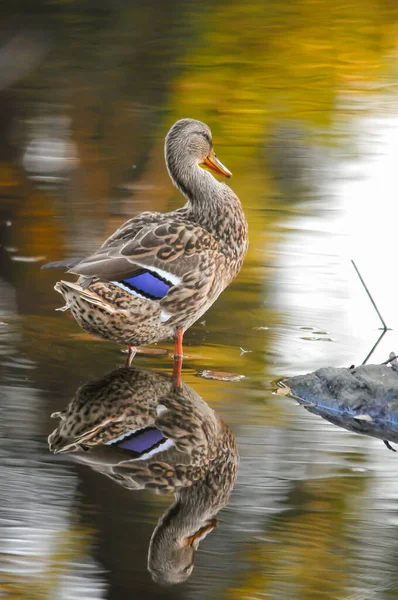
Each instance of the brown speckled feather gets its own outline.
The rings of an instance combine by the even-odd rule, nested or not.
[[[200,266],[204,255],[218,251],[218,245],[214,237],[201,227],[193,225],[190,221],[178,220],[168,215],[159,215],[155,223],[142,225],[142,218],[138,219],[139,226],[133,228],[131,224],[127,238],[123,226],[121,237],[114,235],[94,254],[83,260],[77,265],[71,268],[69,272],[87,277],[94,277],[105,280],[117,280],[129,277],[142,268],[156,267],[174,275],[181,277],[186,273],[196,271]]]

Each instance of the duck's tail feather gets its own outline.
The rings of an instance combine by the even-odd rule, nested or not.
[[[77,258],[79,259],[69,259],[47,263],[41,266],[41,270],[51,269],[55,269],[59,268],[68,269],[75,266],[80,263],[83,259],[81,258]]]
[[[55,290],[64,296],[68,303],[68,301],[70,296],[77,295],[78,298],[94,306],[99,306],[106,310],[110,313],[114,313],[115,309],[110,305],[106,302],[100,298],[94,293],[87,289],[85,289],[77,283],[66,281],[61,281],[56,283],[54,287]]]

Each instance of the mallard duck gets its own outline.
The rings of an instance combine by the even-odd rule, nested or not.
[[[50,450],[55,453],[72,453],[77,460],[104,474],[125,487],[134,490],[146,488],[156,493],[174,493],[175,501],[158,523],[151,538],[148,557],[148,567],[154,580],[160,583],[178,583],[188,578],[192,571],[195,552],[200,542],[218,523],[216,515],[227,503],[236,479],[238,464],[238,453],[234,436],[231,431],[195,391],[184,383],[175,388],[173,376],[134,367],[117,369],[96,381],[83,385],[65,410],[51,415],[61,421],[48,439]]]
[[[49,263],[41,268],[69,268],[68,272],[79,276],[78,282],[60,281],[54,287],[66,300],[65,310],[69,308],[80,326],[91,334],[129,346],[131,359],[137,346],[175,338],[175,355],[182,356],[182,335],[213,303],[239,272],[248,246],[248,229],[246,219],[239,199],[227,185],[216,180],[208,170],[230,178],[231,173],[218,159],[214,153],[211,132],[207,124],[191,119],[182,119],[175,123],[168,132],[165,142],[165,162],[173,183],[187,199],[187,203],[181,208],[169,213],[145,212],[129,220],[104,242],[99,250],[87,258]]]

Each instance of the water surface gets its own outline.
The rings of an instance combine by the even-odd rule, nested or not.
[[[370,359],[377,364],[398,348],[395,290],[396,170],[398,119],[396,88],[396,40],[398,13],[394,3],[380,0],[331,4],[328,0],[221,2],[80,2],[48,2],[22,3],[19,15],[8,1],[1,7],[0,76],[1,429],[0,586],[3,597],[34,599],[214,598],[335,599],[397,598],[397,458],[381,442],[339,429],[273,392],[276,379],[312,371],[320,367],[361,364],[380,335],[380,322],[349,260],[355,259],[389,328]],[[163,160],[163,137],[174,120],[188,116],[206,121],[212,129],[216,153],[234,174],[230,184],[242,200],[250,226],[250,250],[241,273],[201,321],[187,332],[184,380],[233,430],[241,456],[238,478],[227,507],[218,514],[219,526],[201,542],[191,577],[180,586],[162,587],[153,581],[147,569],[148,543],[159,519],[174,498],[128,490],[85,465],[48,452],[47,437],[55,426],[49,415],[65,408],[81,384],[101,378],[124,362],[119,347],[86,336],[66,314],[54,311],[63,301],[53,289],[56,272],[39,272],[42,262],[90,253],[123,221],[143,210],[171,210],[183,201],[169,181]],[[137,355],[137,366],[170,374],[170,358]],[[205,368],[246,376],[237,382],[208,381],[197,376]]]

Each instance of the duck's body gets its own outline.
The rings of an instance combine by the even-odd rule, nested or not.
[[[142,345],[175,337],[177,331],[183,332],[202,316],[234,278],[240,269],[248,246],[247,224],[240,201],[231,189],[198,165],[204,164],[216,172],[229,176],[229,171],[216,159],[212,147],[210,130],[204,123],[185,118],[174,125],[166,136],[165,152],[166,164],[173,183],[187,198],[186,206],[169,213],[145,212],[127,222],[108,239],[96,253],[85,259],[71,262],[52,263],[48,266],[71,266],[69,272],[80,276],[76,283],[61,281],[54,288],[63,295],[78,324],[89,333],[130,346]]]

